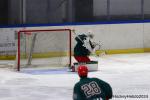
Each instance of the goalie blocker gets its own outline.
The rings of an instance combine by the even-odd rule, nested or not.
[[[79,63],[74,63],[74,66],[72,67],[72,71],[75,71],[76,72],[78,68],[78,66],[82,65],[86,65],[88,67],[88,71],[97,71],[98,69],[98,61],[89,61],[91,62]]]

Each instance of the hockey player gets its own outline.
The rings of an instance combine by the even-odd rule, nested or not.
[[[79,82],[75,84],[73,92],[73,100],[108,100],[112,98],[112,89],[110,85],[102,80],[101,80],[97,78],[90,78],[86,77],[88,76],[88,68],[85,66],[79,66],[78,69],[78,74],[80,78],[80,81]]]
[[[74,49],[74,57],[78,62],[79,63],[83,63],[90,62],[91,61],[89,57],[89,56],[92,52],[92,51],[94,48],[95,47],[92,43],[90,39],[94,37],[93,36],[92,34],[84,35],[86,34],[82,34],[77,36],[76,37],[75,39],[77,43]]]

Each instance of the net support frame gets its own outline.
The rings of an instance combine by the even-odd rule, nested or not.
[[[71,33],[71,29],[43,29],[39,30],[37,29],[33,30],[32,28],[32,30],[28,29],[26,30],[22,30],[18,31],[17,36],[18,34],[18,40],[17,44],[18,42],[17,48],[17,52],[18,50],[17,55],[17,71],[20,71],[20,43],[21,45],[20,40],[21,38],[20,37],[22,32],[25,32],[23,33],[28,32],[42,32],[55,31],[68,31],[69,33],[69,40],[68,38],[69,42],[68,40],[69,44],[69,63],[68,67],[71,67],[72,60],[71,57],[72,54],[70,53],[72,52],[71,49],[72,44]]]

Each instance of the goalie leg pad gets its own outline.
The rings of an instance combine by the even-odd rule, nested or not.
[[[86,66],[88,67],[88,71],[97,71],[98,69],[98,61],[89,61],[91,62],[83,63],[84,64],[80,63],[74,63],[74,70],[77,71],[79,65],[80,66],[81,64]]]

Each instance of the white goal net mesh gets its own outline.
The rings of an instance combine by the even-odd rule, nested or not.
[[[17,62],[17,69],[20,70],[20,68],[24,67],[29,68],[33,67],[36,68],[47,68],[66,67],[70,65],[71,63],[71,31],[68,29],[57,29],[55,30],[29,30],[19,31],[18,34],[18,43]]]

